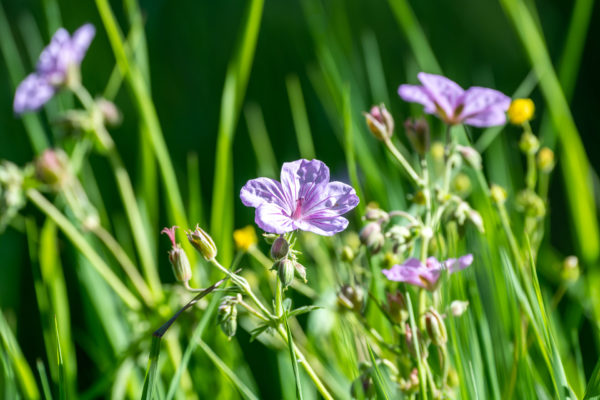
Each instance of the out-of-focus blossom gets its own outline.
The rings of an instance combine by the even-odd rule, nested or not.
[[[256,245],[258,241],[256,233],[254,227],[250,225],[243,228],[238,229],[233,232],[233,236],[235,245],[239,250],[245,251],[249,250],[252,246]]]
[[[71,36],[63,27],[56,31],[52,38],[50,43],[41,53],[36,67],[36,71],[25,78],[17,88],[15,95],[13,106],[15,113],[19,114],[29,111],[35,111],[47,102],[60,88],[68,83],[70,79],[78,79],[80,65],[95,34],[95,27],[89,23],[78,28]]]
[[[509,120],[512,124],[521,125],[526,122],[532,119],[534,115],[535,110],[535,106],[532,100],[527,98],[528,99],[516,99],[512,101],[509,107],[507,112]]]
[[[457,259],[453,258],[449,259],[442,263],[438,261],[435,257],[429,257],[424,264],[416,258],[407,259],[403,264],[395,265],[391,268],[382,270],[382,272],[389,280],[393,281],[402,282],[418,286],[432,291],[436,288],[443,269],[447,270],[449,274],[453,273],[466,268],[472,264],[473,260],[472,254],[467,254]]]
[[[505,114],[509,107],[511,101],[509,97],[498,91],[492,89],[474,86],[466,90],[462,89],[457,83],[443,76],[420,72],[417,77],[423,86],[403,84],[399,87],[398,93],[403,100],[422,104],[426,113],[436,115],[449,125],[464,124],[480,127],[486,127],[505,124],[507,119]]]
[[[327,236],[343,231],[348,226],[348,220],[341,215],[353,209],[358,204],[359,200],[354,189],[350,186],[341,182],[330,182],[329,169],[324,163],[318,160],[309,160],[302,159],[296,161],[283,164],[281,172],[281,182],[264,177],[250,180],[241,190],[240,197],[244,205],[256,208],[255,221],[260,228],[267,232],[281,234],[299,229]]]

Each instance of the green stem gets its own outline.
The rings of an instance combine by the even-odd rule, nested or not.
[[[283,316],[283,286],[281,281],[278,276],[276,280],[276,286],[275,307],[275,312],[277,317],[280,318]]]
[[[423,180],[421,179],[414,169],[395,146],[391,140],[391,139],[387,138],[384,142],[388,149],[401,165],[404,169],[413,182],[415,184],[419,187],[422,187],[424,184]]]
[[[27,190],[27,196],[37,208],[53,220],[73,244],[89,261],[96,271],[127,305],[132,309],[137,310],[141,309],[141,304],[139,301],[119,279],[85,239],[85,238],[65,216],[50,202],[39,192],[34,189]]]
[[[535,154],[529,153],[527,155],[527,163],[526,184],[528,189],[533,190],[535,189],[537,178],[537,168],[536,163]]]

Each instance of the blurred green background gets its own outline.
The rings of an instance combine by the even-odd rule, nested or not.
[[[240,118],[235,129],[233,186],[236,193],[246,180],[266,172],[251,147],[248,119],[260,107],[278,165],[300,157],[286,79],[297,75],[305,103],[316,156],[330,166],[333,174],[347,180],[341,120],[330,109],[336,106],[323,79],[332,63],[351,93],[353,117],[360,122],[360,111],[384,100],[396,118],[398,128],[411,109],[395,95],[399,83],[414,82],[419,65],[390,4],[398,2],[345,0],[319,1],[270,1],[265,2],[256,51]],[[195,153],[199,161],[197,171],[202,190],[204,222],[208,220],[214,178],[215,150],[225,75],[240,32],[246,1],[153,1],[140,1],[145,28],[152,95],[180,185],[186,199],[188,154]],[[473,85],[493,87],[511,96],[530,73],[531,65],[513,26],[499,2],[488,0],[422,0],[410,2],[444,74],[465,87]],[[591,1],[528,1],[536,22],[543,30],[547,46],[555,67],[563,62],[574,3],[588,11],[578,18],[591,21],[587,33],[583,21],[582,46],[568,56],[574,67],[565,74],[575,85],[566,93],[587,154],[595,170],[599,168],[598,126],[600,78],[600,8]],[[46,44],[51,36],[45,5],[58,4],[62,25],[71,32],[86,21],[94,24],[98,32],[82,65],[83,81],[92,94],[102,92],[116,63],[94,2],[81,1],[0,0],[28,72],[34,68],[28,54],[28,36],[37,29]],[[17,337],[28,360],[32,362],[44,352],[25,235],[11,227],[0,236],[0,306],[11,321],[18,319]],[[0,157],[22,165],[34,157],[21,120],[12,115],[12,101],[15,87],[8,74],[5,57],[0,63]],[[125,116],[122,125],[111,132],[135,183],[140,181],[139,121],[127,90],[122,88],[115,100]],[[519,129],[508,127],[488,148],[490,160],[501,160],[487,170],[492,180],[510,187],[523,175],[518,148]],[[575,254],[563,177],[558,168],[551,183],[551,244],[563,255]],[[118,213],[122,206],[113,187],[114,181],[100,156],[90,156],[107,208]],[[537,86],[531,94],[537,109],[533,127],[537,133],[547,109]],[[235,228],[252,223],[254,212],[235,201]],[[384,153],[358,122],[359,132],[378,159],[384,160]],[[122,28],[129,25],[121,1],[110,1]],[[380,57],[384,80],[373,83],[370,63]],[[160,272],[163,282],[173,281],[166,256],[160,258]],[[65,268],[69,294],[77,297],[77,279]],[[167,242],[154,236],[161,256],[165,254]],[[78,326],[85,317],[72,310],[73,325]],[[160,210],[158,227],[166,224],[166,216]],[[477,141],[482,131],[472,129],[473,140]],[[43,126],[50,128],[49,120],[43,115]],[[390,195],[390,203],[402,202]],[[594,173],[595,193],[599,181]],[[159,185],[158,198],[165,198]],[[395,133],[402,138],[402,128]]]

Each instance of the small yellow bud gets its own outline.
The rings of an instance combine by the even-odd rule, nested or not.
[[[554,153],[549,147],[544,147],[538,152],[537,159],[538,166],[541,172],[546,173],[551,172],[554,167],[555,163],[554,157]]]
[[[497,204],[502,204],[506,201],[507,195],[507,193],[505,189],[499,185],[493,184],[490,189],[490,195],[493,201]]]
[[[511,102],[508,112],[508,117],[511,123],[517,125],[521,125],[526,122],[532,119],[534,115],[535,109],[535,105],[531,99],[516,99]]]
[[[437,161],[443,161],[444,159],[445,153],[445,149],[444,144],[438,141],[436,141],[431,145],[431,149],[430,149],[432,157]]]
[[[245,227],[234,231],[233,236],[236,248],[243,251],[246,251],[257,243],[257,236],[254,227],[250,225]]]

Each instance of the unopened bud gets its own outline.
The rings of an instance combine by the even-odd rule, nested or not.
[[[499,204],[504,204],[504,201],[505,203],[507,197],[507,193],[505,189],[499,185],[493,184],[490,189],[490,195],[494,203]]]
[[[279,236],[272,244],[270,252],[272,259],[277,260],[284,258],[288,255],[289,249],[289,244],[283,236]]]
[[[96,99],[96,105],[100,112],[105,123],[110,126],[118,126],[122,121],[122,115],[119,110],[114,103],[108,100],[103,98]]]
[[[284,288],[286,288],[292,283],[294,279],[295,270],[294,262],[286,258],[276,262],[274,267],[277,269],[278,276]]]
[[[296,261],[293,261],[294,267],[297,274],[305,283],[307,282],[306,273],[306,268],[301,264]]]
[[[279,235],[271,233],[263,233],[262,235],[266,243],[271,245],[272,244],[273,244],[275,240],[279,237]]]
[[[472,187],[470,178],[465,173],[458,173],[454,179],[453,184],[454,189],[459,195],[463,196],[467,196],[470,192]]]
[[[354,252],[350,246],[346,245],[342,249],[340,257],[342,261],[349,263],[353,261],[355,256]]]
[[[236,305],[238,301],[237,297],[231,296],[226,296],[222,301],[220,305],[218,310],[219,314],[219,324],[222,330],[229,339],[234,336],[237,330],[237,310]]]
[[[342,286],[338,292],[337,300],[340,306],[354,311],[360,313],[362,310],[364,299],[364,293],[363,289],[359,286],[352,286],[347,284]]]
[[[407,321],[409,316],[407,309],[407,305],[403,294],[398,290],[395,294],[389,293],[386,294],[387,300],[387,310],[390,317],[397,323],[401,324]]]
[[[537,162],[539,170],[544,173],[548,173],[552,171],[555,165],[555,158],[554,153],[551,149],[547,147],[542,147],[538,153],[537,158]]]
[[[382,220],[385,221],[389,220],[389,214],[383,210],[377,207],[368,207],[365,213],[365,215],[364,219],[368,221],[378,221]]]
[[[360,235],[360,239],[362,244],[366,246],[369,251],[374,254],[380,251],[384,244],[385,240],[384,236],[382,232],[380,224],[376,222],[370,222],[361,229]]]
[[[431,146],[431,152],[432,158],[436,161],[440,162],[444,160],[445,154],[445,147],[443,143],[438,141],[435,141]]]
[[[215,244],[211,237],[203,229],[198,226],[197,225],[194,231],[188,230],[186,233],[189,241],[192,245],[207,261],[215,258],[217,254],[217,249]]]
[[[577,280],[580,274],[579,261],[577,257],[572,255],[565,258],[563,262],[561,273],[561,279],[572,282]]]
[[[364,113],[367,125],[369,129],[378,140],[388,140],[393,135],[394,127],[394,119],[382,103],[380,106],[373,106],[369,113]]]
[[[439,313],[431,306],[430,309],[426,312],[424,317],[426,330],[430,339],[434,345],[439,346],[444,346],[447,341],[447,333],[443,319]]]
[[[175,276],[178,282],[187,282],[192,278],[192,273],[190,263],[185,252],[178,243],[176,247],[172,248],[168,253],[170,262]]]
[[[546,208],[544,202],[539,195],[532,190],[528,189],[525,189],[518,194],[516,198],[516,205],[518,209],[526,214],[527,216],[535,218],[542,218],[546,213]]]
[[[60,149],[47,149],[36,159],[35,166],[36,176],[42,183],[53,186],[61,186],[69,176],[68,156]]]
[[[456,301],[452,301],[449,308],[452,315],[456,317],[461,315],[467,310],[469,303],[468,301],[454,300]]]
[[[519,146],[522,152],[526,154],[535,154],[538,150],[540,145],[539,140],[535,135],[528,131],[524,131],[522,135],[519,142]]]
[[[465,161],[475,169],[481,169],[482,165],[482,161],[481,156],[473,147],[468,146],[456,145],[456,149]]]
[[[404,124],[405,129],[407,137],[413,148],[420,156],[424,156],[429,149],[430,145],[430,133],[429,126],[426,120],[427,119],[421,118],[415,120],[411,118],[407,119]]]

